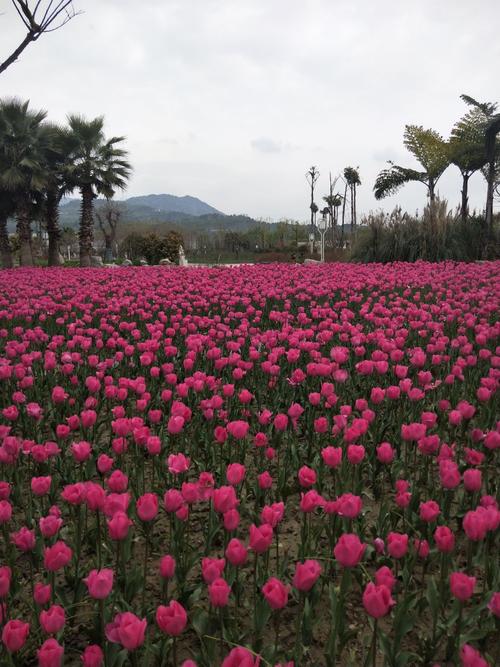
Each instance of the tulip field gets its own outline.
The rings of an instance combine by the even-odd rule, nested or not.
[[[167,667],[383,667],[494,667],[500,664],[500,400],[500,267],[498,263],[272,265],[206,268],[130,267],[111,269],[19,269],[0,272],[0,666]]]

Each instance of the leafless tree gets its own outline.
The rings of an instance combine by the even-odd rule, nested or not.
[[[108,200],[104,206],[97,210],[95,214],[105,242],[105,251],[104,262],[108,263],[113,261],[113,248],[116,242],[117,227],[121,216],[121,208],[114,203]]]
[[[37,40],[42,34],[53,32],[62,27],[81,12],[78,12],[74,9],[72,0],[36,0],[36,2],[31,2],[28,0],[11,0],[17,13],[28,32],[23,40],[17,47],[0,65],[0,74],[8,68],[11,64],[15,62],[28,45]]]
[[[312,245],[314,253],[314,244],[315,222],[315,216],[318,208],[314,201],[314,192],[316,183],[319,178],[320,174],[316,166],[312,166],[306,173],[306,179],[309,184],[310,188],[311,197],[310,208],[311,213],[310,224],[310,233],[313,237]]]

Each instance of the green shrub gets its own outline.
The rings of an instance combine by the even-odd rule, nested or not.
[[[183,239],[181,234],[175,231],[170,230],[165,235],[161,236],[155,233],[150,233],[145,235],[135,232],[131,233],[125,237],[121,244],[120,253],[126,255],[133,263],[138,263],[140,259],[144,258],[150,264],[158,264],[161,259],[167,258],[175,264],[178,260],[179,247],[183,244]]]
[[[471,216],[464,222],[459,215],[447,210],[447,202],[438,200],[425,208],[421,216],[411,216],[397,207],[392,213],[379,212],[370,214],[362,220],[361,227],[354,240],[351,252],[351,259],[355,261],[368,262],[415,261],[420,259],[430,261],[453,260],[470,261],[500,257],[500,227],[498,217],[495,222],[492,238],[488,239],[486,234],[484,216]]]

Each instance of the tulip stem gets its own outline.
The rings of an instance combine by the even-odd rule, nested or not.
[[[98,570],[102,570],[102,561],[101,538],[101,531],[100,510],[97,508],[96,515],[97,540],[97,548],[98,566]]]
[[[460,648],[460,639],[462,622],[463,608],[463,602],[459,601],[459,613],[457,621],[456,630],[456,645],[455,652],[456,656],[458,656]]]
[[[176,667],[177,667],[177,637],[174,636],[173,641],[172,653],[173,655],[173,666]]]
[[[100,599],[99,602],[99,606],[100,626],[102,646],[105,646],[105,638],[106,640],[105,631],[105,603],[104,599]]]
[[[73,608],[77,601],[78,592],[79,576],[80,553],[81,549],[81,542],[82,522],[81,505],[78,505],[76,509],[76,535],[75,558],[74,579]]]
[[[279,636],[280,628],[281,614],[279,610],[278,610],[275,615],[275,640],[274,655],[274,659],[277,659],[278,655],[279,643]]]
[[[301,638],[302,632],[301,633],[302,625],[302,621],[304,606],[305,596],[304,592],[300,591],[299,596],[299,606],[296,625],[296,633],[295,656],[300,665],[300,660],[299,651],[301,642]]]
[[[143,576],[143,581],[142,602],[141,606],[143,616],[145,613],[146,588],[147,573],[148,557],[148,550],[149,538],[148,540],[149,534],[148,526],[146,523],[145,530],[145,540],[144,553]]]
[[[377,619],[374,619],[373,633],[372,642],[372,667],[376,667],[377,644],[377,639],[378,621]]]
[[[279,576],[279,529],[278,525],[276,525],[275,532],[276,545],[275,549],[276,557],[276,575]]]
[[[224,630],[223,611],[223,607],[219,608],[220,631],[220,658],[221,664],[222,664],[224,652]]]
[[[256,592],[257,586],[257,559],[258,555],[255,551],[254,557],[253,580],[253,603],[254,629],[255,635],[257,630],[256,623],[257,622],[256,615],[256,600],[257,590]]]

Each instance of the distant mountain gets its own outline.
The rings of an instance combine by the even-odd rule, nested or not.
[[[133,197],[124,200],[129,208],[147,206],[159,212],[175,212],[184,213],[191,216],[198,216],[208,214],[222,214],[218,210],[197,198],[187,195],[182,197],[166,194],[153,194]]]
[[[133,197],[121,201],[115,200],[121,211],[121,223],[128,227],[134,225],[155,226],[168,224],[181,231],[193,231],[211,233],[222,231],[244,232],[260,223],[247,215],[226,215],[208,204],[194,197],[189,196],[179,197],[172,195],[164,194],[156,195],[148,195]],[[77,228],[79,223],[80,209],[80,200],[71,198],[62,201],[60,207],[60,227],[68,227]],[[96,211],[105,204],[104,200],[98,199],[94,202]]]

